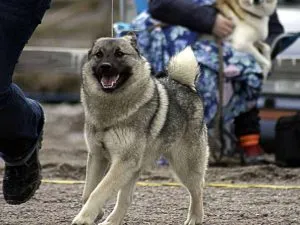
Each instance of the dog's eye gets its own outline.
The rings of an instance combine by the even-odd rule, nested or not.
[[[103,53],[100,51],[95,54],[97,56],[95,57],[102,58],[103,57]]]
[[[124,53],[120,51],[116,51],[115,54],[116,57],[121,57],[125,55]]]

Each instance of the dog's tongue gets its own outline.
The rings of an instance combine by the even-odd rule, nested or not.
[[[114,75],[110,76],[103,76],[101,79],[101,83],[104,88],[111,88],[115,87],[116,84],[119,78],[119,75]]]

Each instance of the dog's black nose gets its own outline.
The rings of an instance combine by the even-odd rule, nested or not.
[[[258,5],[262,3],[264,1],[262,0],[254,0],[254,4]]]
[[[100,65],[100,69],[104,72],[110,71],[112,67],[113,66],[109,63],[103,63]]]

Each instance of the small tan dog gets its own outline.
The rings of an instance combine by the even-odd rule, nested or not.
[[[239,5],[238,2],[238,0],[217,0],[216,3],[216,7],[221,11],[223,15],[228,16],[226,15],[230,15],[231,11],[235,13],[235,15],[239,17],[240,20],[244,20],[245,18],[245,13]]]
[[[256,60],[261,66],[263,71],[264,79],[266,79],[268,74],[271,69],[271,61],[270,57],[271,51],[270,47],[264,42],[267,37],[269,32],[268,27],[269,18],[274,12],[276,8],[277,4],[277,0],[217,0],[216,7],[227,17],[232,19],[235,26],[234,32],[232,34],[229,38],[234,48],[240,51],[248,52],[254,56]]]

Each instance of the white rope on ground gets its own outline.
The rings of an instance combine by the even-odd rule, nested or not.
[[[280,185],[260,184],[240,184],[220,183],[208,183],[207,182],[206,187],[222,188],[231,189],[244,189],[255,188],[281,190],[300,190],[300,185]],[[179,187],[183,186],[179,183],[171,182],[137,182],[138,187],[139,186],[146,187],[159,187],[166,186],[175,187]],[[54,184],[69,185],[82,184],[86,183],[84,181],[70,180],[51,180],[45,179],[41,182],[48,184]]]

